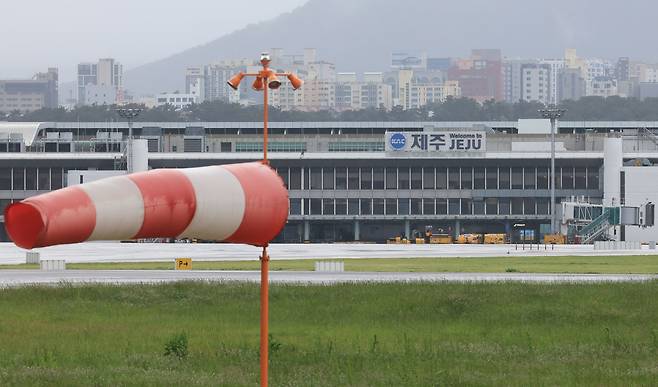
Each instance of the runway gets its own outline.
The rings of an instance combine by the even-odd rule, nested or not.
[[[556,245],[552,246],[536,245],[417,245],[395,245],[355,243],[337,243],[333,244],[271,244],[269,250],[272,260],[289,259],[321,259],[325,258],[348,259],[358,258],[465,257],[537,256],[576,255],[581,256],[658,254],[657,250],[649,250],[647,246],[640,250],[594,250],[592,245]],[[142,243],[90,242],[80,244],[56,246],[36,249],[41,255],[41,259],[65,259],[68,263],[89,262],[163,261],[186,257],[196,260],[257,260],[261,252],[260,248],[244,245],[228,244]],[[11,264],[24,263],[26,250],[21,249],[10,243],[0,243],[0,264]]]
[[[592,274],[536,274],[514,273],[399,273],[353,272],[333,273],[323,272],[271,271],[269,280],[274,283],[327,285],[341,283],[392,282],[499,282],[503,281],[553,283],[631,282],[658,280],[658,275],[647,275],[615,274],[610,275]],[[260,273],[256,271],[184,271],[162,270],[69,270],[54,272],[35,270],[0,270],[0,287],[7,287],[39,284],[50,285],[70,283],[76,284],[91,283],[120,284],[159,283],[195,280],[225,282],[231,281],[252,282],[260,282]]]

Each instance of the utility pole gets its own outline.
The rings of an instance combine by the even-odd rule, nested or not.
[[[550,180],[550,191],[551,201],[550,205],[551,223],[551,234],[557,234],[557,225],[555,209],[555,139],[557,128],[558,120],[567,110],[559,108],[555,105],[550,104],[546,108],[538,110],[542,117],[550,120],[551,128],[551,165]]]
[[[133,120],[141,113],[142,109],[140,108],[118,108],[116,110],[120,117],[125,118],[128,122],[128,126],[129,130],[126,150],[127,168],[127,173],[130,174],[134,172],[133,159]]]

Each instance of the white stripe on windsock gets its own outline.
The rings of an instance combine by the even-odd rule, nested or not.
[[[196,200],[196,210],[192,220],[180,237],[186,237],[213,240],[224,240],[233,234],[241,225],[245,210],[245,194],[240,182],[234,175],[225,168],[220,166],[180,169],[190,181],[195,190]]]
[[[133,238],[141,228],[144,217],[144,204],[140,190],[134,182],[126,176],[118,176],[104,179],[85,184],[79,185],[89,196],[96,210],[96,221],[94,229],[88,240],[125,240]],[[117,200],[122,204],[117,208]]]

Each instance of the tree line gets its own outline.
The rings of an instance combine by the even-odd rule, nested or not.
[[[334,111],[330,110],[309,112],[295,111],[283,111],[275,107],[270,107],[269,117],[271,121],[382,121],[386,122],[397,121],[514,121],[525,118],[540,118],[538,110],[546,106],[537,102],[525,102],[511,103],[492,101],[487,101],[481,104],[470,98],[448,98],[445,102],[430,104],[419,109],[410,109],[404,110],[399,106],[389,110],[372,108],[355,111]],[[616,97],[585,97],[575,101],[571,100],[563,101],[559,106],[567,110],[562,120],[579,121],[658,121],[658,98],[648,98],[644,100]],[[262,105],[246,106],[218,101],[213,101],[192,105],[179,111],[172,106],[167,105],[150,108],[134,104],[129,107],[143,107],[142,112],[134,121],[163,122],[204,121],[262,121]],[[120,120],[116,112],[117,105],[80,106],[70,110],[64,108],[50,109],[43,109],[27,113],[14,111],[0,118],[9,121],[36,122],[52,121],[57,122],[99,122]]]

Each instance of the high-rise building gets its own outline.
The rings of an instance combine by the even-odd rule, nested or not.
[[[97,63],[88,62],[78,64],[77,72],[78,94],[78,104],[82,105],[105,104],[113,104],[123,102],[124,97],[123,92],[123,66],[112,58],[101,58]]]
[[[230,63],[218,63],[214,64],[203,66],[203,84],[195,87],[200,90],[196,91],[203,94],[202,101],[222,101],[232,103],[237,103],[240,99],[242,91],[249,86],[246,82],[240,86],[239,90],[233,90],[227,83],[231,77],[241,71],[245,70],[246,66],[236,66]],[[187,93],[192,93],[195,88],[191,85],[186,90]]]
[[[502,62],[500,50],[473,50],[470,58],[457,60],[454,64],[448,71],[448,79],[453,80],[458,82],[461,90],[461,95],[482,102],[489,100],[495,100],[499,101],[503,100]]]
[[[204,67],[189,67],[186,69],[185,84],[185,93],[193,95],[196,97],[196,102],[204,102],[205,90]]]
[[[594,96],[604,97],[608,97],[618,95],[617,80],[612,77],[606,76],[597,77],[590,81],[590,91],[589,95]]]
[[[584,60],[585,65],[586,77],[587,80],[592,80],[596,78],[603,77],[610,77],[614,76],[616,66],[609,60],[593,58],[588,58]]]
[[[120,89],[123,85],[123,69],[121,64],[117,62],[112,58],[103,58],[99,60],[97,66],[97,85],[102,86],[114,86]]]
[[[97,63],[80,63],[77,67],[77,85],[78,83],[77,100],[78,104],[83,105],[85,104],[86,89],[87,85],[96,85],[97,81]]]
[[[629,75],[631,80],[635,79],[638,82],[640,82],[640,79],[644,70],[643,70],[646,65],[645,63],[637,61],[630,61],[629,64]]]
[[[558,102],[566,100],[577,100],[581,98],[585,95],[586,83],[579,68],[565,68],[559,73],[558,88]]]
[[[270,103],[275,106],[283,110],[296,110],[311,111],[330,110],[335,108],[335,99],[336,77],[335,64],[320,60],[316,60],[316,53],[315,49],[304,49],[304,64],[297,63],[291,64],[284,70],[296,72],[304,81],[304,85],[300,90],[294,91],[288,82],[283,82],[280,88],[270,91]],[[280,67],[276,64],[275,69]]]
[[[394,103],[400,106],[404,109],[414,109],[419,108],[428,104],[444,102],[448,96],[458,97],[462,95],[461,89],[458,81],[450,80],[452,81],[445,80],[442,72],[429,72],[423,71],[417,72],[407,69],[398,71],[398,94],[399,98]]]
[[[658,64],[644,64],[640,67],[639,82],[654,83],[658,82]]]
[[[629,57],[620,57],[616,63],[614,75],[617,81],[617,89],[619,97],[639,97],[638,92],[639,94],[639,76],[633,76],[632,71],[633,67]]]
[[[331,110],[335,108],[335,81],[324,80],[320,79],[311,79],[309,80],[305,80],[302,88],[294,92],[300,94],[302,101],[302,105],[297,107],[298,110],[311,111]],[[281,108],[285,110],[283,105]]]
[[[293,89],[289,82],[282,82],[281,86],[276,90],[271,90],[269,94],[270,104],[286,111],[293,110],[304,110],[304,92],[307,86],[307,82],[305,81],[301,89],[297,90]]]
[[[601,80],[604,79],[612,79],[619,68],[609,60],[593,58],[579,58],[576,53],[576,49],[567,49],[565,52],[564,64],[566,69],[574,70],[575,69],[579,70],[582,78],[585,84],[585,90],[584,95],[601,95],[602,91],[601,86],[605,86]],[[573,72],[568,71],[565,80],[573,80],[579,82],[574,76]],[[569,89],[565,93],[569,96],[574,89]],[[612,90],[611,84],[607,84],[607,90]],[[614,88],[616,94],[616,85]]]
[[[521,100],[528,102],[540,102],[544,104],[550,103],[551,97],[551,81],[550,77],[551,73],[551,67],[547,64],[525,64],[521,66]]]
[[[335,104],[336,110],[357,110],[371,108],[382,108],[388,110],[392,108],[391,86],[383,82],[383,73],[369,72],[371,73],[364,73],[362,81],[357,80],[357,73],[339,73],[336,75],[335,96]]]
[[[607,60],[594,58],[588,58],[583,60],[584,64],[583,75],[586,81],[586,95],[600,95],[601,90],[594,90],[594,85],[601,86],[600,81],[602,79],[614,78],[615,66],[612,62]]]
[[[519,59],[505,59],[502,65],[503,91],[504,101],[511,103],[519,102],[522,98],[522,74],[521,67],[524,65],[533,65],[537,64],[537,60]]]
[[[345,110],[357,110],[354,106],[358,103],[359,95],[356,86],[358,82],[356,73],[352,72],[348,73],[337,73],[335,92],[335,99],[336,109],[340,111]]]
[[[47,72],[43,73],[38,73],[30,79],[20,80],[0,80],[0,113],[8,113],[14,111],[29,112],[45,108],[58,108],[58,68],[49,68]]]
[[[615,70],[615,76],[618,81],[630,81],[630,61],[628,57],[620,57],[617,62]]]
[[[548,65],[550,68],[550,97],[548,102],[551,104],[558,104],[558,77],[561,70],[565,67],[565,63],[563,59],[543,59],[538,62],[543,65]]]
[[[336,78],[335,64],[324,61],[314,61],[316,62],[311,62],[305,65],[307,73],[307,79],[313,79],[325,81],[334,82]]]
[[[251,68],[255,62],[249,60],[244,59],[240,60],[226,60],[201,66],[188,67],[185,71],[185,93],[195,96],[194,103],[200,103],[206,101],[222,101],[230,103],[239,103],[241,98],[246,98],[253,97],[253,93],[249,94],[250,83],[246,82],[242,83],[237,91],[228,86],[227,82],[231,77],[240,72],[249,72],[258,71],[255,67]]]

